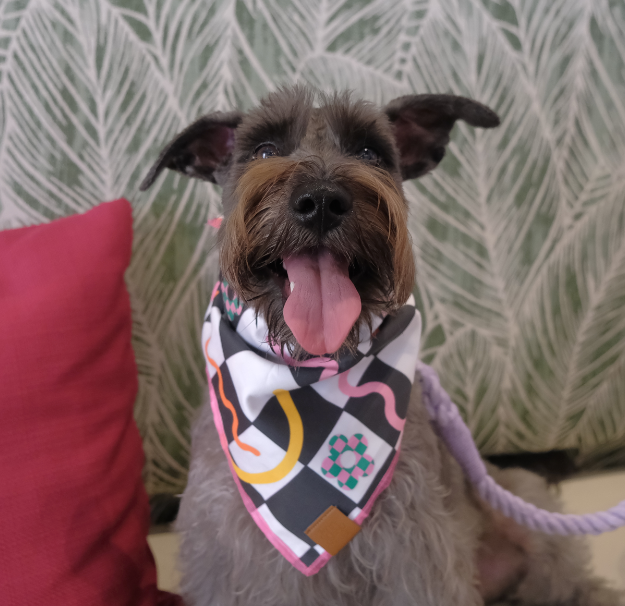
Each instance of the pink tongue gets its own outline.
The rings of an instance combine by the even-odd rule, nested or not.
[[[349,278],[347,261],[338,260],[326,249],[321,248],[318,253],[294,255],[282,260],[293,288],[284,306],[283,312],[285,321],[304,350],[313,355],[319,355],[336,352],[342,345],[361,312],[361,302],[358,292]]]

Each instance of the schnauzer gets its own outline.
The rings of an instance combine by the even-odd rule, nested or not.
[[[621,604],[621,596],[590,575],[587,550],[580,540],[532,533],[491,509],[476,495],[429,422],[415,375],[420,323],[411,295],[416,274],[401,181],[422,176],[440,164],[455,120],[488,129],[500,123],[496,113],[474,100],[448,95],[401,96],[382,108],[345,94],[325,95],[299,86],[272,93],[250,112],[210,113],[187,128],[166,147],[141,186],[145,190],[165,168],[222,185],[224,219],[219,231],[221,273],[206,320],[203,339],[209,374],[210,400],[194,427],[191,468],[177,523],[181,536],[182,592],[188,606],[266,606],[358,605],[467,606],[483,604],[609,606]],[[524,470],[491,470],[497,482],[541,508],[558,509],[543,480]]]

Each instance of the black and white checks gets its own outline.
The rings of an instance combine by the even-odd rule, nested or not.
[[[221,443],[248,511],[273,545],[299,570],[308,575],[316,573],[332,556],[303,533],[331,504],[361,526],[376,498],[390,482],[396,461],[416,367],[421,327],[420,317],[412,299],[396,313],[376,322],[373,335],[362,334],[358,353],[335,359],[317,358],[296,362],[275,352],[268,341],[266,323],[241,304],[225,282],[217,282],[204,324],[202,339],[210,382],[211,403]]]

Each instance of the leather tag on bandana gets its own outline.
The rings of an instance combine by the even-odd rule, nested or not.
[[[334,506],[330,506],[321,516],[306,529],[305,534],[312,540],[333,556],[335,555],[355,537],[361,529],[359,525],[346,516],[338,509]]]

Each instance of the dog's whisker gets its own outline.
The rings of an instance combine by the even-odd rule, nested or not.
[[[264,297],[268,295],[270,293],[264,292],[257,295],[246,299],[246,303],[249,303],[254,301],[262,297]]]

